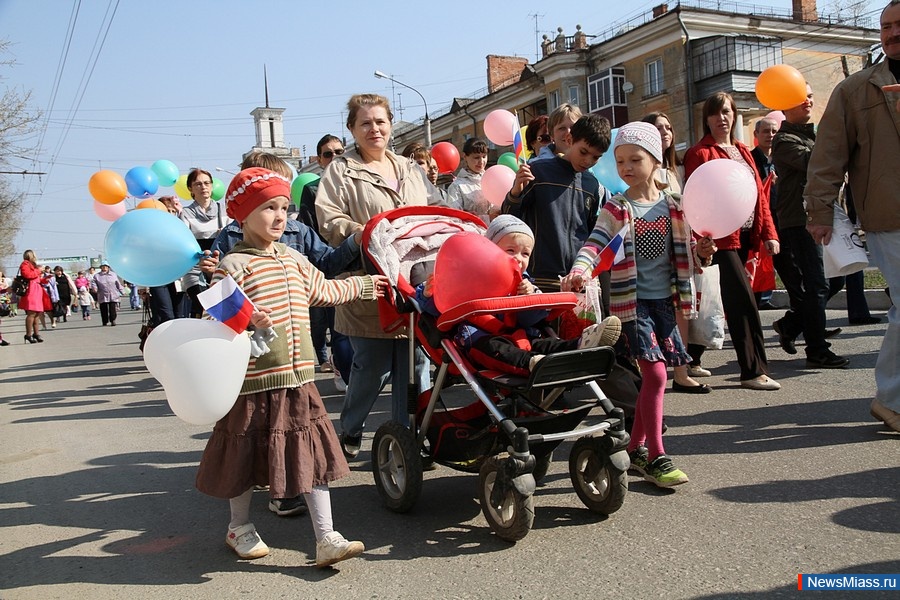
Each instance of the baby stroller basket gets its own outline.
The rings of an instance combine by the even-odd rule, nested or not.
[[[372,466],[378,491],[388,509],[403,513],[415,506],[423,481],[423,466],[434,462],[461,471],[479,473],[479,495],[485,518],[500,538],[514,541],[526,536],[532,525],[535,482],[549,469],[553,450],[564,440],[575,439],[569,459],[569,473],[578,496],[590,510],[608,515],[622,505],[627,487],[627,436],[622,410],[614,408],[594,380],[606,378],[616,359],[611,348],[590,348],[546,355],[525,378],[473,364],[453,335],[458,323],[524,310],[547,309],[552,320],[577,304],[573,293],[535,294],[464,302],[445,311],[437,318],[418,314],[414,288],[433,267],[438,251],[445,240],[459,232],[484,233],[484,223],[469,213],[440,207],[404,207],[379,214],[368,223],[361,239],[367,267],[390,278],[392,293],[378,307],[386,332],[409,325],[411,352],[416,339],[437,364],[433,387],[417,398],[410,383],[410,428],[390,420],[377,429],[372,449]],[[574,387],[587,385],[596,399],[572,410],[548,411],[549,400]],[[449,406],[460,394],[449,393],[461,377],[477,400],[456,408]],[[596,407],[605,413],[597,423],[582,425]]]

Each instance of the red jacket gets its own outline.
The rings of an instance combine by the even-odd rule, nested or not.
[[[758,249],[763,241],[778,240],[777,232],[771,216],[768,193],[764,189],[763,185],[754,167],[754,160],[748,147],[739,141],[734,141],[735,145],[753,172],[758,192],[755,214],[751,235],[751,249]],[[683,160],[686,183],[693,171],[701,165],[711,160],[729,157],[725,150],[719,147],[711,135],[706,135],[685,153]],[[740,248],[740,230],[735,230],[731,235],[715,240],[716,246],[720,249],[735,250]]]

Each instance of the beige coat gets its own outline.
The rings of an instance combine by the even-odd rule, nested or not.
[[[391,188],[380,175],[366,167],[357,151],[351,150],[335,158],[325,171],[320,181],[315,203],[321,233],[328,243],[336,247],[348,237],[364,227],[368,220],[384,211],[405,206],[433,204],[436,199],[432,198],[434,187],[427,181],[423,170],[413,163],[390,152],[385,154],[394,164],[399,177],[399,192]],[[377,303],[355,303],[336,307],[335,329],[349,336],[377,338],[405,338],[406,329],[388,334],[382,330],[378,315]],[[361,269],[339,275],[338,279],[354,275],[361,275],[366,272]]]
[[[847,171],[856,210],[863,229],[874,232],[893,231],[900,229],[900,135],[900,116],[895,109],[896,94],[885,94],[880,86],[897,83],[885,61],[880,64],[852,75],[835,88],[818,127],[816,144],[810,159],[804,196],[807,206],[808,222],[817,225],[833,225],[833,206],[838,197]]]

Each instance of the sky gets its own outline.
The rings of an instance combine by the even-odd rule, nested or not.
[[[43,112],[37,132],[18,143],[29,150],[20,157],[11,157],[8,170],[39,172],[43,175],[9,176],[14,187],[27,193],[22,230],[16,240],[17,255],[0,258],[0,267],[15,270],[23,251],[30,248],[41,258],[101,255],[108,223],[95,215],[87,185],[92,173],[107,168],[123,175],[134,166],[149,166],[159,158],[174,162],[184,174],[192,167],[206,168],[227,185],[242,156],[256,142],[250,110],[265,104],[263,71],[267,71],[270,106],[283,108],[286,144],[314,154],[316,141],[326,133],[350,137],[344,126],[346,101],[353,93],[376,92],[391,98],[396,119],[419,120],[426,110],[417,94],[372,75],[377,69],[420,91],[432,115],[446,108],[454,97],[466,97],[486,87],[486,55],[524,56],[535,62],[536,41],[561,27],[572,36],[578,23],[589,36],[649,11],[664,0],[600,0],[593,2],[434,2],[424,1],[342,2],[199,0],[0,0],[0,38],[11,42],[9,54],[0,60],[16,60],[13,68],[0,67],[2,88],[31,93],[31,109]],[[792,0],[759,0],[753,4],[789,10]],[[158,195],[174,193],[171,188],[160,188]],[[819,1],[823,13],[831,1]],[[129,209],[138,201],[127,198]],[[884,2],[870,2],[877,10]]]

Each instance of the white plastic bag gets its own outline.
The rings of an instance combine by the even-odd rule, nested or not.
[[[600,297],[601,294],[599,280],[595,278],[586,283],[582,292],[576,293],[577,303],[573,310],[577,318],[591,321],[595,323],[601,322],[603,318]]]
[[[724,341],[725,315],[721,297],[719,265],[714,265],[709,267],[704,267],[703,272],[694,276],[698,299],[698,318],[689,321],[689,343],[700,345],[715,349],[722,349]]]

